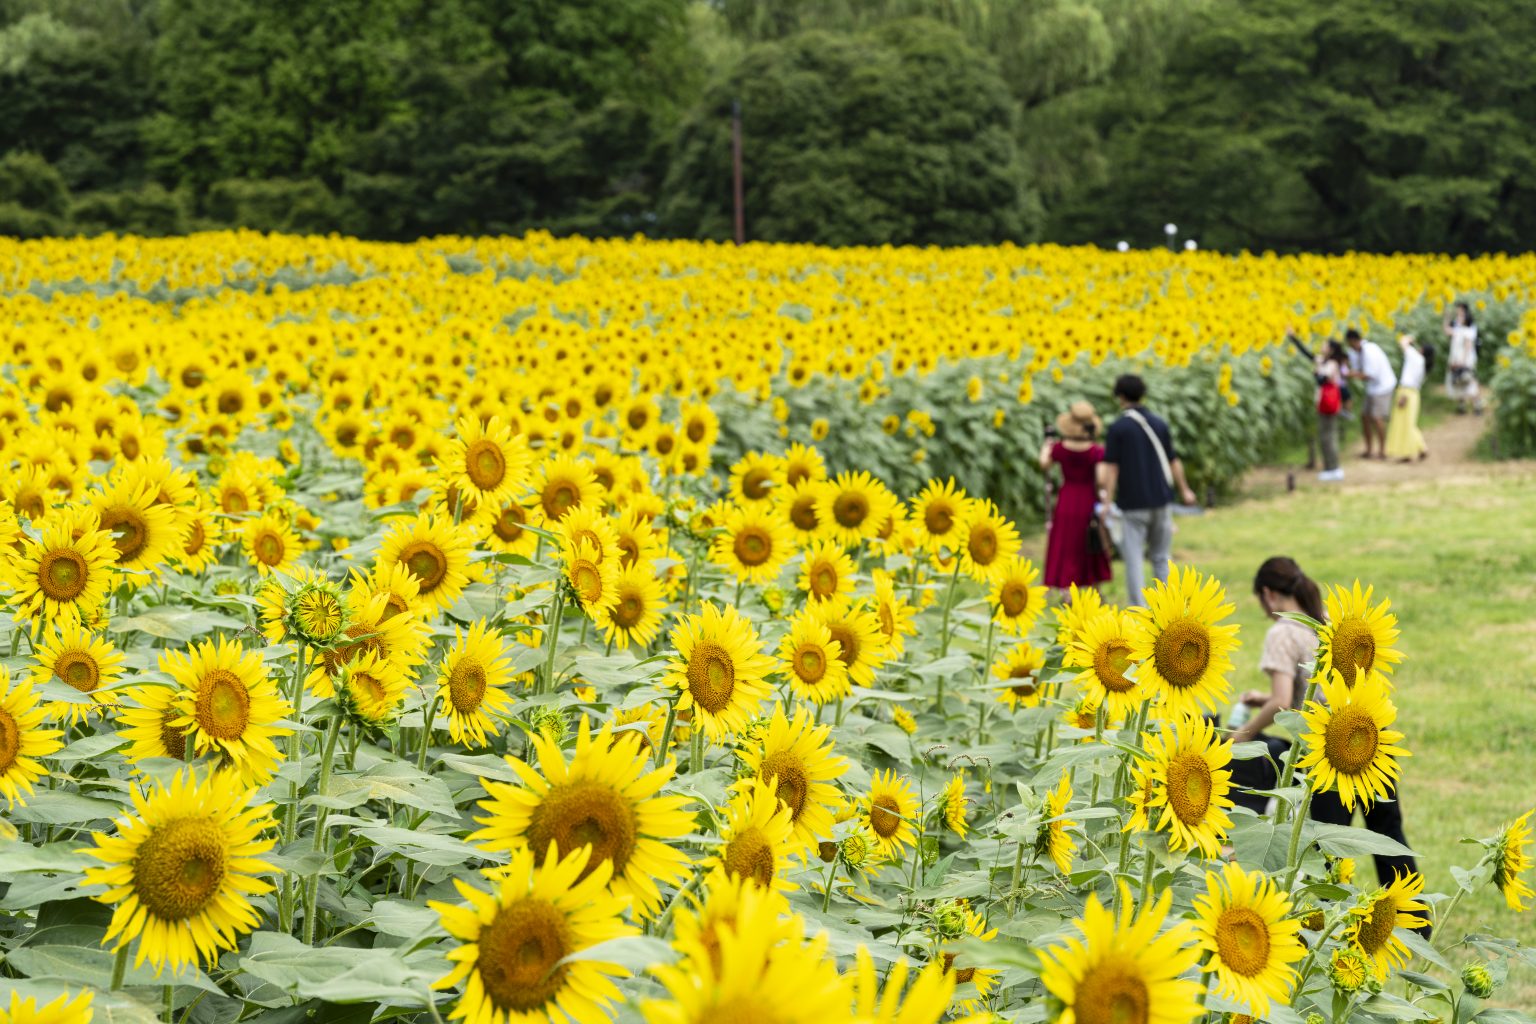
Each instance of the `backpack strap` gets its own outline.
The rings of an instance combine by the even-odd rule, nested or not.
[[[1151,442],[1158,457],[1165,481],[1171,489],[1174,485],[1174,480],[1169,459],[1159,438],[1139,411],[1135,409],[1128,409],[1125,414],[1138,423]]]

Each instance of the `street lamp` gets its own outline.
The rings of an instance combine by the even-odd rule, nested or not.
[[[1192,252],[1197,250],[1198,246],[1196,240],[1192,239],[1187,239],[1184,244],[1185,250]]]
[[[1164,231],[1167,238],[1167,243],[1170,249],[1174,248],[1175,237],[1177,233],[1177,227],[1174,223],[1170,222],[1164,225]]]
[[[1116,250],[1122,253],[1128,252],[1130,248],[1128,241],[1122,240],[1116,243]]]

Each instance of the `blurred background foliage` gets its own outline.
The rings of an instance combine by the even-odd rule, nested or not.
[[[853,244],[1037,241],[1160,244],[1165,221],[1205,246],[1224,249],[1461,251],[1519,248],[1536,226],[1536,139],[1523,129],[1536,110],[1536,0],[1016,0],[245,0],[0,0],[0,233],[25,236],[117,230],[156,235],[224,225],[393,239],[547,229],[561,233],[729,238],[731,103],[742,107],[749,236],[763,240]]]

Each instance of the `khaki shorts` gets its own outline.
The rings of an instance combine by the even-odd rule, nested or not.
[[[1380,420],[1386,420],[1390,418],[1392,406],[1393,393],[1389,392],[1382,394],[1365,396],[1362,415]]]

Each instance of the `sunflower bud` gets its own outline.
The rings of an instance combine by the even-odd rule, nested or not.
[[[836,857],[838,853],[838,845],[829,841],[820,841],[818,844],[818,855],[823,863],[831,863]]]
[[[1312,1012],[1307,1015],[1304,1024],[1327,1024],[1326,1020],[1320,1013]]]
[[[863,869],[868,863],[872,850],[872,846],[867,836],[861,832],[856,832],[842,839],[838,847],[838,852],[844,865],[853,870]]]
[[[783,590],[775,586],[770,586],[763,590],[761,596],[766,607],[775,614],[781,613],[785,600],[785,595]]]
[[[942,938],[949,939],[957,938],[965,932],[966,920],[964,908],[958,901],[950,900],[939,904],[934,913],[934,920],[938,933]]]
[[[1373,965],[1369,956],[1364,951],[1352,948],[1341,948],[1335,950],[1332,955],[1329,973],[1330,980],[1337,990],[1346,994],[1352,994],[1365,987],[1369,979],[1373,978]]]
[[[1321,910],[1314,910],[1304,916],[1302,920],[1303,927],[1312,931],[1321,931],[1325,925],[1325,916]]]
[[[338,586],[328,582],[307,583],[288,595],[285,605],[285,627],[293,634],[306,643],[316,645],[328,645],[340,635],[347,622],[347,606]]]
[[[543,705],[532,710],[528,723],[531,730],[557,745],[561,744],[569,733],[569,724],[565,711],[560,708],[548,705]]]
[[[1486,963],[1479,961],[1474,961],[1469,963],[1462,969],[1461,978],[1467,992],[1479,999],[1487,999],[1492,995],[1495,988],[1495,983]]]
[[[239,580],[229,579],[221,579],[215,583],[214,590],[215,594],[221,596],[233,595],[242,593],[242,588]]]

